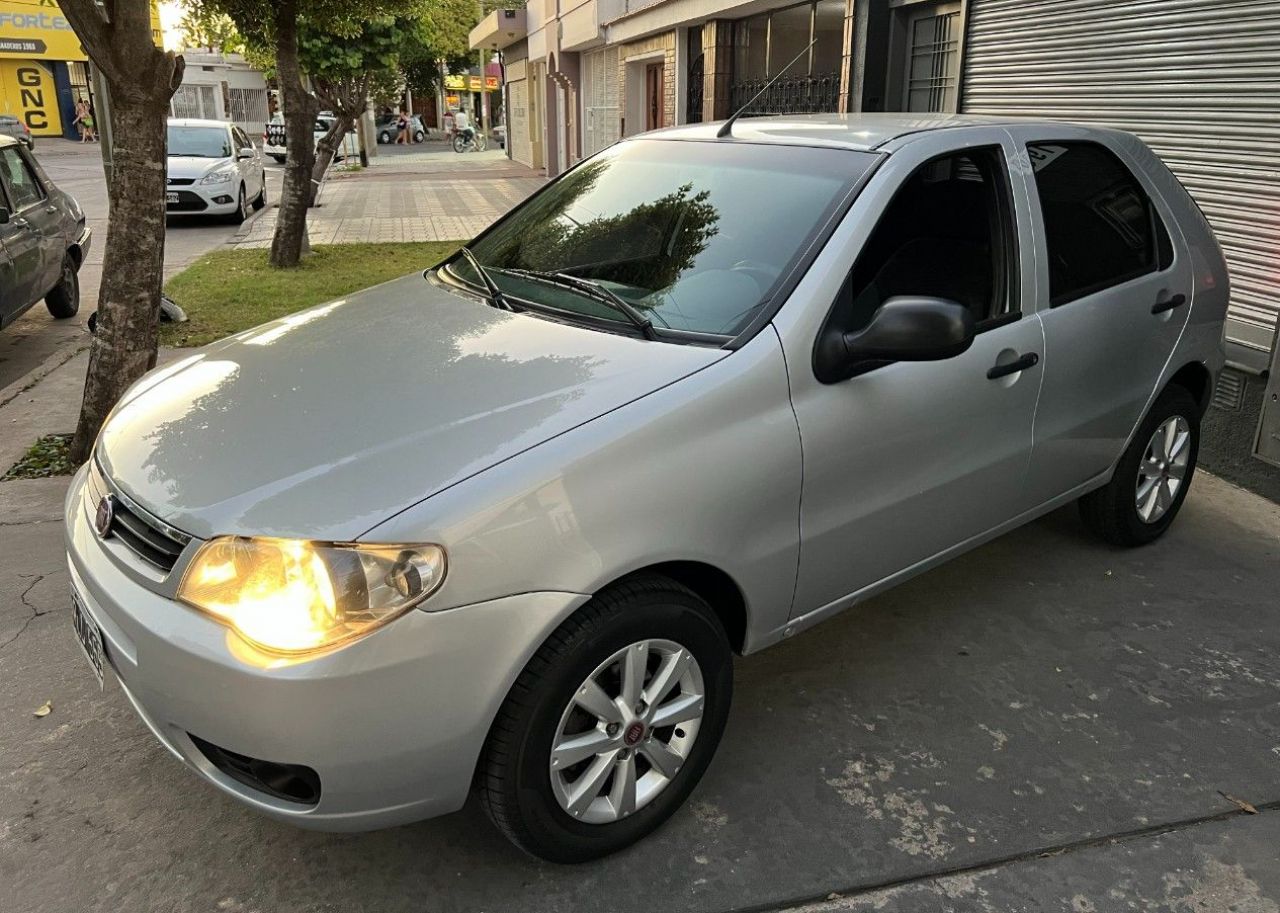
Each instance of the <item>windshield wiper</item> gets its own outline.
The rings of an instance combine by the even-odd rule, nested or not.
[[[652,321],[631,304],[607,287],[595,281],[561,272],[545,272],[515,268],[501,270],[504,272],[574,289],[613,307],[621,313],[637,328],[646,339],[657,340],[657,336]]]
[[[495,307],[510,311],[515,310],[501,290],[493,280],[486,269],[478,260],[468,247],[464,246],[460,248],[460,252],[466,259],[480,278],[486,289]]]

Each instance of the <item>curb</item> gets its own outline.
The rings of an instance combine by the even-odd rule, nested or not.
[[[246,239],[250,232],[252,225],[264,214],[270,210],[277,208],[278,203],[267,203],[269,204],[257,210],[250,215],[225,242],[226,245],[235,245]]]
[[[90,344],[86,341],[79,341],[48,355],[41,363],[21,377],[0,390],[0,410],[21,395],[35,386],[48,375],[88,349]]]

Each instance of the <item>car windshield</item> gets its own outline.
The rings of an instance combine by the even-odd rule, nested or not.
[[[168,130],[168,155],[213,158],[226,158],[232,155],[229,133],[225,128],[169,125]]]
[[[606,300],[612,291],[658,328],[730,336],[744,328],[780,285],[812,237],[822,228],[849,188],[877,160],[875,155],[849,150],[742,143],[639,140],[617,144],[580,165],[513,212],[471,246],[472,253],[508,298],[600,319],[627,321],[617,305]],[[598,296],[546,281],[557,272],[588,280],[606,289]],[[469,284],[484,285],[471,266],[462,259],[452,261],[448,268]],[[541,280],[520,271],[543,273]]]

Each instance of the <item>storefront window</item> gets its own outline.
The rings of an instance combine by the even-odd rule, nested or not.
[[[813,50],[813,73],[839,73],[843,54],[843,41],[845,10],[844,0],[821,0],[815,5],[814,26],[814,35],[816,39]]]
[[[730,89],[730,107],[735,111],[747,103],[775,77],[785,74],[752,103],[746,113],[755,114],[837,111],[843,46],[845,0],[816,0],[736,21],[734,29],[734,71]],[[803,53],[812,41],[813,45],[807,54]]]

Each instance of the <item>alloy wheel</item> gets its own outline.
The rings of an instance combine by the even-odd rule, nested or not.
[[[674,780],[689,757],[702,721],[706,697],[702,672],[696,659],[686,647],[669,640],[658,639],[635,642],[614,653],[596,668],[577,689],[561,717],[551,748],[549,768],[553,792],[561,808],[577,820],[594,824],[610,823],[631,815],[655,799]]]
[[[1139,517],[1145,523],[1152,524],[1158,522],[1172,506],[1184,481],[1190,453],[1191,431],[1186,419],[1176,415],[1168,418],[1156,429],[1139,464],[1136,485],[1136,504]]]

